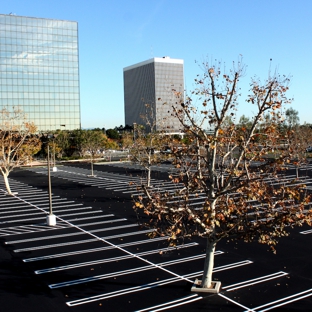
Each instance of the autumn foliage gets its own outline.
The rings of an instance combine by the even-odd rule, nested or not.
[[[151,236],[166,235],[171,245],[175,245],[187,237],[198,236],[207,239],[206,257],[201,287],[211,287],[212,280],[213,254],[217,242],[224,238],[248,242],[257,241],[271,246],[273,251],[279,237],[288,235],[288,228],[306,223],[311,225],[312,211],[310,207],[310,196],[305,188],[305,178],[285,177],[287,167],[293,160],[291,149],[280,143],[286,141],[285,132],[281,131],[284,118],[281,108],[291,102],[287,97],[289,78],[284,76],[271,76],[262,84],[258,79],[251,79],[250,92],[246,100],[254,114],[247,128],[228,121],[235,118],[240,99],[239,81],[245,70],[240,60],[229,73],[222,73],[220,64],[202,63],[204,75],[196,80],[197,88],[184,99],[184,94],[176,93],[176,102],[172,107],[173,113],[180,121],[189,143],[176,147],[172,146],[175,168],[169,176],[175,188],[169,191],[141,186],[144,194],[136,198],[134,207],[138,213],[143,212],[146,216],[144,225],[155,229]],[[269,120],[264,119],[269,114]]]
[[[39,151],[41,147],[41,142],[37,134],[37,129],[34,123],[27,121],[25,114],[18,108],[13,108],[12,110],[2,109],[0,112],[0,171],[3,176],[8,193],[11,194],[11,192],[8,180],[9,173],[16,167],[26,164],[31,161],[33,155]]]

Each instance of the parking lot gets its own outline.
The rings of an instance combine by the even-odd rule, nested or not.
[[[206,295],[189,292],[193,281],[201,276],[205,254],[205,241],[198,239],[185,242],[177,248],[168,248],[166,237],[148,238],[149,231],[138,226],[131,197],[138,192],[132,182],[139,183],[144,177],[140,167],[126,163],[95,165],[95,176],[91,177],[88,164],[59,166],[57,171],[52,173],[53,211],[57,218],[57,226],[47,227],[44,219],[49,210],[47,167],[36,167],[14,171],[10,177],[11,189],[18,194],[6,197],[4,183],[0,179],[0,259],[1,263],[0,302],[5,311],[140,311],[266,311],[270,310],[297,311],[310,311],[312,306],[312,260],[311,227],[291,229],[291,236],[281,239],[275,255],[268,251],[268,246],[226,241],[218,243],[215,260],[214,279],[222,281],[222,291],[218,294]],[[168,189],[172,187],[165,176],[173,168],[168,164],[154,168],[153,186]],[[306,167],[304,174],[308,189],[311,181],[311,167]],[[289,168],[289,181],[294,172]]]

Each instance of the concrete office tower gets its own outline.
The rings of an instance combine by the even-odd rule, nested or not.
[[[171,116],[172,112],[172,105],[177,101],[172,90],[175,90],[184,94],[184,62],[180,59],[172,59],[168,57],[162,58],[155,58],[124,68],[123,72],[124,80],[124,97],[125,119],[125,124],[132,126],[134,123],[144,125],[141,115],[146,113],[145,104],[149,104],[153,110],[152,117],[153,115],[157,131],[165,131],[169,133],[173,133],[180,132],[181,125],[177,118]]]
[[[77,22],[17,16],[13,15],[0,15],[0,109],[6,108],[19,107],[27,114],[27,118],[35,123],[40,131],[60,129],[70,130],[80,128],[80,108],[78,52],[78,27]]]

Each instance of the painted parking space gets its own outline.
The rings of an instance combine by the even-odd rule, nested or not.
[[[74,228],[81,230],[81,232],[74,232],[45,236],[44,232],[34,238],[33,232],[15,231],[11,233],[10,239],[4,243],[9,246],[14,246],[13,253],[19,253],[36,254],[41,253],[41,256],[26,258],[22,260],[26,263],[35,262],[46,259],[60,258],[61,254],[53,253],[53,249],[59,250],[64,246],[68,247],[79,246],[76,251],[67,252],[63,253],[62,257],[75,256],[84,252],[90,255],[89,248],[83,249],[83,244],[87,244],[98,240],[102,243],[109,240],[118,239],[122,237],[132,237],[136,235],[144,235],[147,231],[133,231],[121,233],[122,230],[127,230],[135,225],[130,224],[123,226],[111,226],[108,228],[102,228],[94,229],[94,225],[103,226],[103,221],[92,222],[92,217],[84,217],[89,212],[78,212],[76,207],[74,207],[75,214],[66,213],[55,204],[54,211],[57,217],[58,221],[63,222],[72,230]],[[35,271],[36,274],[46,274],[60,270],[65,271],[71,269],[100,264],[118,261],[134,258],[141,259],[145,262],[150,263],[148,269],[164,268],[166,265],[157,265],[141,257],[156,253],[168,252],[171,248],[162,248],[157,250],[149,250],[149,252],[144,252],[133,254],[125,250],[126,256],[115,257],[108,259],[93,261],[85,263],[77,263],[74,265],[60,268],[53,268],[43,269]],[[40,200],[36,205],[31,203],[30,199],[23,199],[20,188],[17,193],[20,193],[7,202],[18,201],[23,203],[24,210],[27,210],[28,205],[32,209],[31,214],[37,216],[44,215],[44,209],[40,208]],[[124,250],[125,247],[136,245],[141,246],[145,243],[149,245],[160,240],[140,240],[134,241],[133,238],[131,242],[117,245],[110,243],[103,247],[98,248],[102,251],[113,250]],[[13,215],[11,210],[11,216],[5,216],[8,222],[12,217],[16,223],[25,221],[20,213]],[[93,233],[105,231],[118,231],[116,235],[111,235],[99,237]],[[92,238],[81,240],[76,238],[84,234],[89,234]],[[50,289],[62,287],[61,283],[49,285]],[[185,245],[180,249],[189,248],[198,245],[195,243]],[[121,273],[113,272],[109,275],[123,275],[127,274],[124,269]],[[70,224],[70,217],[75,215],[75,224]],[[89,231],[81,228],[82,225],[84,227],[93,226],[93,229]],[[64,283],[66,284],[78,284],[77,280]],[[142,273],[142,269],[136,268],[132,271]],[[50,240],[54,242],[59,239],[63,242],[50,244]],[[99,278],[92,277],[85,278],[91,281]],[[34,222],[37,218],[26,219],[30,222]],[[168,262],[166,266],[174,264],[174,262]],[[93,215],[99,211],[92,211]],[[70,241],[64,242],[65,239],[70,239]],[[112,219],[110,225],[115,221]],[[34,201],[37,196],[33,196]],[[36,226],[36,224],[31,224],[31,226]],[[49,232],[49,227],[45,229]],[[90,252],[94,254],[94,249]],[[100,216],[95,219],[99,220]],[[171,272],[166,269],[165,271]]]
[[[63,305],[82,311],[88,309],[99,310],[105,306],[114,311],[113,307],[122,307],[122,311],[157,311],[178,309],[188,311],[209,305],[212,299],[202,295],[191,295],[184,285],[190,285],[195,278],[200,277],[203,263],[203,249],[200,243],[189,242],[177,249],[171,249],[166,246],[166,238],[149,239],[144,232],[139,233],[136,223],[130,222],[120,214],[120,208],[109,209],[105,206],[101,207],[101,213],[97,214],[98,208],[82,204],[95,214],[75,214],[60,211],[59,224],[63,224],[64,228],[29,233],[21,231],[11,235],[4,235],[3,237],[12,251],[21,257],[24,265],[31,265],[34,274],[40,276],[44,279],[48,291],[60,291],[65,295]],[[249,310],[253,306],[261,307],[257,311],[261,310],[263,305],[297,294],[301,294],[304,290],[287,295],[277,290],[274,300],[256,297],[251,303],[250,298],[237,300],[237,295],[251,288],[255,293],[264,285],[269,288],[288,279],[289,275],[294,280],[293,273],[284,268],[282,264],[271,267],[260,264],[258,259],[249,260],[245,250],[240,256],[234,249],[229,250],[227,245],[221,245],[216,258],[215,276],[220,279],[225,288],[220,295],[221,301],[240,311]],[[53,176],[53,182],[57,181],[61,185],[86,185],[89,191],[100,188],[107,196],[118,195],[131,198],[131,193],[124,193],[123,188],[113,189],[119,183],[115,181],[111,184],[103,184],[99,187],[96,183],[87,184],[88,178],[76,180],[70,178],[76,172],[82,175],[80,169],[88,170],[84,168],[71,168],[72,173],[67,173],[66,178]],[[71,201],[70,206],[77,202],[70,197],[65,199],[57,193],[54,198],[64,202],[60,205],[66,206],[66,200]],[[40,207],[40,197],[27,197],[27,203]],[[126,184],[127,179],[114,173],[109,179],[120,181]],[[304,302],[310,298],[307,292],[294,298],[299,298],[296,302]],[[177,287],[178,291],[170,292],[167,287]],[[295,303],[285,298],[285,306]],[[29,221],[30,226],[37,226],[36,221]],[[12,231],[12,225],[10,230],[6,223],[7,231]],[[18,223],[24,220],[13,223],[18,227]],[[32,204],[32,200],[36,201],[36,205]],[[302,238],[309,236],[300,234]],[[20,216],[14,220],[20,220]]]
[[[141,185],[144,180],[141,176],[123,175],[95,170],[94,171],[94,176],[90,177],[90,170],[86,169],[78,168],[76,167],[74,171],[72,168],[73,167],[63,166],[55,172],[51,172],[51,176],[59,178],[86,185],[90,185],[94,187],[103,188],[120,192],[127,194],[134,195],[138,195],[137,186],[135,185]],[[162,189],[164,191],[169,191],[173,192],[183,185],[174,185],[174,187],[170,181],[152,179],[151,183],[153,187]],[[32,168],[28,169],[39,174],[47,175],[47,171],[46,168]]]

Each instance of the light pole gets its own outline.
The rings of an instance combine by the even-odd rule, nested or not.
[[[134,143],[136,139],[136,133],[135,135],[136,127],[136,123],[133,123],[133,139]]]
[[[50,226],[55,226],[56,224],[56,217],[53,213],[52,208],[52,192],[51,183],[50,166],[50,158],[49,153],[50,155],[49,147],[49,143],[48,145],[48,150],[47,148],[48,155],[47,159],[48,165],[48,184],[49,202],[49,213],[46,219],[47,221],[47,225]]]
[[[60,134],[54,134],[53,137],[53,166],[52,171],[55,171],[53,172],[57,171],[56,163],[55,154],[55,138]],[[64,131],[66,126],[65,124],[61,124],[60,127],[64,127]],[[62,128],[60,128],[60,131],[62,131]]]
[[[56,163],[55,154],[55,139],[57,136],[57,134],[53,134],[52,136],[53,138],[53,142],[52,140],[53,144],[53,166],[52,171],[55,171],[53,172],[57,171]]]
[[[56,224],[56,217],[53,213],[52,206],[52,190],[51,183],[50,164],[50,157],[49,140],[48,140],[47,141],[47,158],[48,176],[48,185],[49,203],[49,213],[46,218],[47,225],[50,226],[55,226]],[[47,134],[43,135],[48,139],[49,139],[51,136]]]

